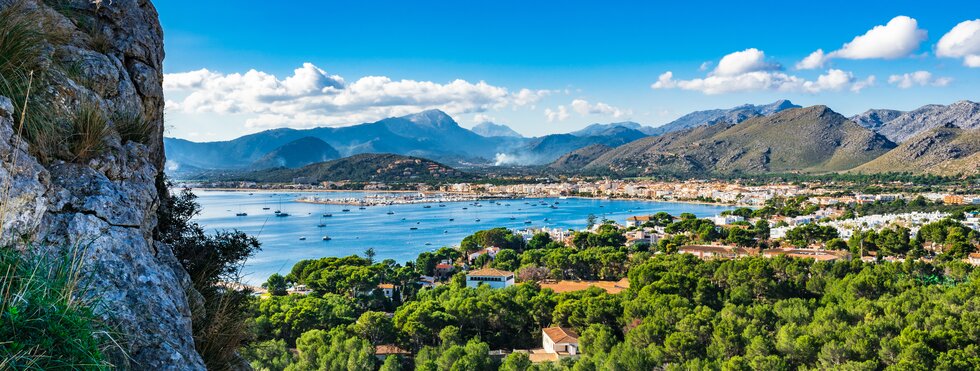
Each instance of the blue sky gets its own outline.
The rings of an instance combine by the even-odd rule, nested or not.
[[[801,105],[825,104],[847,116],[872,108],[912,109],[925,104],[980,98],[980,2],[858,1],[672,3],[597,1],[530,2],[526,1],[367,1],[345,2],[315,1],[156,1],[164,31],[168,135],[198,141],[228,139],[269,128],[349,125],[428,108],[443,108],[466,128],[485,120],[506,124],[527,136],[575,130],[593,122],[634,121],[655,127],[691,111],[787,98]],[[824,52],[800,63],[818,49]]]

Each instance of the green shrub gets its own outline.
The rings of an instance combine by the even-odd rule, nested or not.
[[[144,144],[148,144],[153,134],[154,127],[153,123],[145,119],[143,113],[139,110],[130,110],[115,113],[112,119],[113,123],[123,142],[131,141]]]
[[[67,148],[73,160],[84,162],[99,155],[106,150],[105,138],[109,136],[111,132],[108,119],[105,114],[97,104],[85,101],[80,104],[75,114],[70,120],[69,131],[67,139]]]
[[[11,247],[0,247],[0,333],[0,369],[108,369],[112,367],[106,356],[109,345],[114,343],[102,323],[91,309],[94,304],[85,300],[85,287],[81,285],[80,261],[76,255],[53,259],[36,256],[25,256]]]

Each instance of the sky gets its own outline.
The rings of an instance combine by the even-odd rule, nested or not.
[[[980,1],[729,1],[717,2],[563,1],[559,2],[499,1],[197,1],[155,0],[165,38],[164,82],[167,135],[194,141],[226,140],[267,129],[351,125],[436,108],[448,113],[465,128],[487,121],[508,125],[526,137],[573,131],[594,123],[630,121],[657,127],[692,111],[787,99],[804,106],[822,104],[849,117],[874,107],[909,110],[928,104],[948,104],[961,100],[980,101]]]

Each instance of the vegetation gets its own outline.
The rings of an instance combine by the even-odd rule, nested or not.
[[[155,240],[170,245],[177,259],[190,276],[194,288],[204,299],[203,306],[192,305],[192,320],[195,345],[209,369],[221,370],[231,368],[238,359],[237,350],[253,336],[248,327],[249,309],[251,294],[249,289],[239,287],[241,263],[260,248],[258,240],[239,231],[221,231],[211,235],[206,234],[203,228],[191,220],[201,210],[192,192],[186,189],[175,195],[170,194],[168,182],[161,178],[157,188],[161,190],[161,204],[158,210],[158,224],[154,234]]]
[[[131,141],[144,144],[149,144],[155,129],[155,125],[151,121],[147,120],[140,110],[132,110],[128,111],[121,111],[114,114],[112,119],[113,123],[123,142]]]
[[[91,309],[98,304],[83,298],[93,297],[87,294],[80,268],[79,255],[53,258],[25,254],[12,247],[1,247],[0,252],[0,336],[0,369],[9,370],[32,369],[110,369],[109,354],[122,354],[121,348],[112,348],[115,343],[106,326]]]

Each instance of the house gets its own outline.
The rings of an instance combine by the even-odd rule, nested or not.
[[[435,276],[441,279],[444,279],[449,277],[455,269],[451,261],[447,259],[443,259],[435,266],[434,271]]]
[[[393,296],[396,288],[393,284],[387,283],[382,283],[377,286],[377,288],[381,290],[383,294],[386,298],[391,299]]]
[[[742,216],[734,215],[717,215],[709,219],[717,226],[722,226],[729,225],[736,222],[744,221],[744,218]]]
[[[499,254],[500,248],[498,247],[488,247],[475,252],[468,255],[468,261],[471,263],[481,256],[484,255],[488,255],[492,261],[495,257],[498,252]]]
[[[629,216],[626,221],[626,226],[627,228],[640,226],[650,221],[652,216]]]
[[[375,356],[378,360],[383,361],[389,356],[410,356],[412,353],[393,344],[384,344],[382,345],[377,345],[375,348]]]
[[[758,250],[738,247],[711,245],[687,245],[679,248],[677,252],[681,253],[692,254],[703,260],[718,258],[725,259],[730,259],[757,255],[757,251]]]
[[[787,248],[777,248],[775,249],[767,249],[762,252],[762,256],[766,257],[785,256],[797,258],[809,258],[821,261],[826,261],[842,259],[850,259],[852,255],[848,252],[842,251],[815,249]]]
[[[436,286],[436,277],[426,276],[422,275],[424,276],[420,276],[418,281],[416,282],[423,288],[432,288]]]
[[[980,265],[980,253],[970,253],[967,258],[966,260],[969,264],[976,265]]]
[[[559,355],[559,357],[566,356],[574,356],[579,354],[579,347],[578,334],[573,330],[569,328],[559,327],[551,327],[542,329],[542,344],[545,352]]]
[[[466,276],[466,287],[477,288],[481,283],[496,289],[508,287],[514,285],[514,273],[512,272],[500,270],[492,268],[483,268],[468,272]]]

